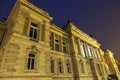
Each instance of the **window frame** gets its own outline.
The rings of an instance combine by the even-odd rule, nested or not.
[[[58,68],[58,73],[63,73],[63,63],[60,59],[58,62],[58,66],[57,64]]]
[[[60,51],[60,40],[59,39],[55,39],[55,51]]]
[[[62,44],[62,49],[63,53],[67,53],[67,46],[66,42],[63,41]]]
[[[52,58],[51,60],[51,73],[55,73],[55,69],[54,71],[55,66],[55,62]]]
[[[39,25],[34,22],[31,22],[30,25],[29,30],[30,28],[29,32],[29,35],[30,39],[38,40],[39,27]],[[36,35],[35,33],[36,31]],[[32,29],[32,30],[31,31],[31,29]]]
[[[70,74],[71,72],[71,65],[69,61],[68,60],[66,64],[67,72],[68,73]]]
[[[94,56],[93,54],[92,47],[91,45],[87,45],[87,47],[88,53],[90,58]]]
[[[26,65],[28,71],[29,70],[35,70],[36,65],[35,67],[36,63],[36,53],[34,52],[29,52],[27,60],[27,67]],[[30,57],[30,54],[34,54],[34,57]],[[34,59],[34,62],[31,62],[31,59],[33,61]],[[35,64],[34,65],[34,66],[31,65]],[[30,58],[30,63],[29,61]],[[29,67],[29,68],[28,69],[28,67]]]
[[[87,57],[87,55],[84,42],[82,41],[80,41],[80,45],[81,53],[83,57]]]

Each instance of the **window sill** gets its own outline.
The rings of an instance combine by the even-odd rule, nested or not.
[[[65,53],[53,50],[50,51],[54,54],[61,55],[70,56],[70,54],[69,53]]]
[[[25,70],[26,73],[38,73],[38,71],[33,69],[34,70],[30,69],[32,70]]]
[[[38,39],[30,38],[31,41],[39,42]]]

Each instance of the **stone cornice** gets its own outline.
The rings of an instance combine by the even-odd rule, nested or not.
[[[19,0],[20,3],[24,6],[25,6],[35,12],[43,16],[51,21],[53,18],[49,16],[49,13],[37,7],[33,4],[27,1],[21,0]]]
[[[69,36],[69,35],[66,31],[59,27],[53,24],[52,23],[50,29],[51,27],[51,29],[59,32],[67,36]]]

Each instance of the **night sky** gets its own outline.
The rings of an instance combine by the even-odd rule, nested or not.
[[[110,49],[114,54],[116,58],[120,60],[120,0],[28,0],[31,2],[40,8],[41,8],[49,13],[54,19],[53,18],[53,23],[60,27],[62,27],[65,25],[66,25],[68,19],[72,20],[75,24],[75,25],[88,34],[90,34],[94,36],[98,41],[101,45],[101,48],[104,49]],[[17,0],[0,0],[0,19],[8,16],[13,6],[16,1]]]

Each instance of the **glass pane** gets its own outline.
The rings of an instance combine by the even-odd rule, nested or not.
[[[37,24],[33,23],[31,23],[32,26],[37,27]]]
[[[66,45],[65,41],[64,43],[63,41],[63,45]]]
[[[70,69],[70,65],[71,64],[67,63],[67,72],[70,73],[71,72]]]
[[[62,73],[62,65],[60,61],[58,64],[58,66],[59,72]]]
[[[32,59],[31,68],[32,69],[34,69],[34,59]]]
[[[35,54],[31,54],[33,53],[29,54],[29,57],[35,57]]]
[[[33,37],[33,29],[34,28],[30,27],[30,31],[29,36],[32,37]]]
[[[63,52],[66,53],[67,51],[66,50],[66,46],[63,46]]]
[[[59,42],[59,40],[55,40],[55,42]]]
[[[37,39],[37,29],[34,29],[34,38]]]
[[[30,69],[30,58],[28,58],[28,61],[27,68]]]
[[[54,60],[51,60],[51,72],[54,73]]]
[[[79,46],[81,47],[81,52],[84,58],[85,57],[86,57],[85,49],[83,45]]]
[[[55,50],[58,51],[59,51],[59,44],[55,44]]]

